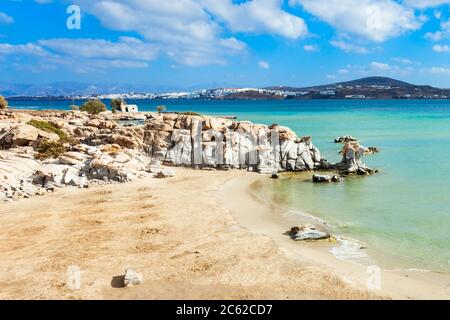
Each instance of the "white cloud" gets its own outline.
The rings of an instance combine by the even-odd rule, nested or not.
[[[190,65],[225,64],[229,56],[245,53],[247,48],[246,44],[232,36],[230,38],[230,33],[244,32],[254,34],[271,34],[291,39],[295,39],[307,35],[307,27],[302,19],[283,10],[282,5],[283,0],[253,0],[238,4],[230,0],[215,1],[209,0],[185,0],[171,1],[149,0],[111,0],[99,1],[81,0],[77,2],[82,6],[83,10],[97,17],[105,27],[116,31],[136,32],[142,36],[146,41],[158,47],[162,53],[181,64]]]
[[[14,19],[10,16],[5,13],[0,11],[0,24],[10,24],[14,23]]]
[[[444,67],[431,67],[433,68],[425,69],[425,71],[432,74],[443,75],[450,75],[450,68]]]
[[[319,47],[317,45],[313,44],[314,45],[304,45],[303,48],[305,51],[310,52],[315,52],[319,51]]]
[[[353,78],[372,76],[378,76],[401,77],[405,77],[416,71],[413,67],[409,66],[402,66],[394,65],[383,62],[374,61],[366,65],[348,65],[344,68],[338,70],[333,74],[329,75],[328,79],[332,79],[347,80]]]
[[[390,60],[403,64],[408,65],[416,64],[415,63],[415,62],[411,60],[406,58],[401,58],[395,57]]]
[[[374,70],[381,71],[387,71],[391,69],[391,66],[388,64],[374,61],[370,63],[370,67]]]
[[[450,20],[448,20],[440,23],[440,30],[439,30],[435,32],[429,32],[425,34],[425,38],[426,38],[433,41],[439,41],[443,39],[448,38],[450,37]]]
[[[441,31],[437,31],[435,32],[428,32],[425,34],[425,38],[430,40],[433,41],[439,41],[443,39],[444,35],[445,34]]]
[[[331,45],[344,51],[344,52],[351,53],[365,54],[368,53],[368,50],[364,47],[352,44],[348,42],[341,40],[334,40],[330,41],[330,43]]]
[[[381,42],[393,37],[398,36],[406,32],[419,29],[422,25],[422,21],[415,14],[414,10],[406,7],[393,0],[290,0],[290,4],[302,4],[305,10],[331,25],[338,30],[351,33],[374,41]]]
[[[241,41],[240,41],[233,37],[229,38],[220,40],[220,44],[221,43],[223,47],[231,49],[238,51],[242,51],[247,49],[247,44]]]
[[[266,70],[270,68],[270,64],[268,62],[264,61],[260,61],[259,60],[258,65],[261,69],[266,69]]]
[[[359,72],[363,75],[382,75],[386,76],[397,77],[406,76],[411,73],[415,70],[412,66],[401,66],[388,64],[383,62],[373,61],[368,66],[364,66],[359,68]]]
[[[35,44],[30,43],[26,44],[14,45],[6,43],[0,43],[0,56],[11,55],[19,55],[21,54],[26,55],[41,56],[41,57],[50,55],[49,54],[48,52],[47,52],[41,47]]]
[[[449,52],[450,52],[450,47],[447,45],[434,45],[433,47],[433,51],[440,53]]]
[[[288,38],[295,39],[307,35],[307,27],[303,19],[299,17],[282,10],[281,5],[283,1],[277,0],[253,0],[238,4],[234,3],[230,0],[199,0],[204,5],[206,10],[225,23],[232,31],[237,32],[268,33],[282,36]]]
[[[23,55],[35,59],[34,63],[25,64],[16,62],[11,65],[18,69],[36,72],[48,70],[54,70],[58,68],[63,67],[76,72],[86,73],[98,70],[106,70],[112,68],[145,68],[149,67],[149,62],[156,59],[158,50],[154,45],[145,43],[138,39],[129,37],[122,37],[116,42],[109,41],[101,39],[55,39],[41,40],[35,43],[22,44],[16,45],[4,43],[0,44],[0,57],[5,56],[14,56],[16,61],[21,61]]]
[[[157,56],[158,48],[151,44],[145,43],[138,39],[129,37],[122,37],[116,42],[99,39],[65,39],[67,38],[43,40],[38,41],[38,45],[64,55],[81,57],[85,58],[116,59],[122,59],[146,61],[154,60]]]
[[[436,7],[445,4],[450,4],[450,1],[446,0],[405,0],[404,3],[405,5],[416,8],[423,9],[431,7]]]

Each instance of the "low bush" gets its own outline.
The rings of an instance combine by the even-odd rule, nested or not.
[[[160,113],[165,112],[167,109],[168,108],[164,105],[160,105],[156,107],[157,112]]]
[[[184,115],[193,116],[200,116],[202,115],[196,112],[188,111],[186,112],[182,112],[178,114]]]
[[[69,137],[64,131],[45,121],[34,120],[30,120],[27,124],[44,131],[54,133],[58,135],[62,143],[63,142],[67,142],[69,141]]]
[[[105,104],[99,100],[91,100],[86,102],[81,106],[80,110],[83,111],[87,112],[90,114],[98,114],[107,110]]]
[[[0,96],[0,110],[3,109],[7,109],[8,107],[8,101],[2,96]]]
[[[43,141],[38,145],[37,150],[36,158],[42,160],[52,158],[56,158],[67,151],[67,149],[66,149],[61,141],[52,142],[48,141]]]

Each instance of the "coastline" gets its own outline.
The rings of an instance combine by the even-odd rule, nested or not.
[[[318,267],[337,276],[350,285],[361,290],[366,290],[367,286],[367,281],[370,275],[367,270],[368,265],[347,259],[338,259],[330,252],[331,248],[336,247],[337,243],[330,243],[326,241],[299,243],[290,239],[284,232],[289,230],[293,225],[313,222],[317,224],[318,220],[314,217],[302,216],[294,217],[284,215],[277,206],[271,205],[260,199],[251,191],[251,184],[264,182],[265,177],[255,177],[247,186],[238,179],[234,179],[224,186],[222,191],[229,197],[234,193],[240,195],[240,201],[228,202],[222,197],[222,204],[226,206],[241,225],[251,232],[260,235],[267,236],[272,239],[278,248],[291,260],[305,265]],[[384,269],[381,265],[381,288],[367,291],[375,295],[397,299],[450,299],[450,275],[436,272],[423,272],[414,269],[398,270],[392,270]]]

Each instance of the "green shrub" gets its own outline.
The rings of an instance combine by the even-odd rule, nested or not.
[[[89,100],[82,105],[80,109],[82,111],[88,112],[90,114],[98,114],[101,112],[102,112],[106,111],[106,107],[104,103],[99,100]]]
[[[110,103],[111,109],[113,113],[116,113],[118,109],[119,111],[121,106],[121,105],[124,101],[121,99],[112,99]]]
[[[38,152],[35,157],[38,159],[42,160],[52,158],[56,158],[67,151],[62,142],[60,141],[53,142],[49,141],[43,141],[38,145],[37,150]]]
[[[5,109],[9,108],[8,107],[8,101],[2,96],[0,96],[0,110]]]
[[[160,105],[156,107],[157,112],[160,113],[166,111],[167,107],[164,105]]]
[[[186,112],[182,112],[178,114],[184,115],[193,116],[200,116],[202,115],[196,112],[188,111]]]
[[[69,140],[69,136],[62,130],[45,121],[34,120],[30,120],[27,124],[44,131],[53,133],[57,134],[62,142],[68,142]]]

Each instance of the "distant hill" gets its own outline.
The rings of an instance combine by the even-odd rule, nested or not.
[[[329,87],[348,86],[360,86],[364,87],[373,86],[385,86],[406,88],[419,87],[409,83],[402,81],[386,77],[375,76],[373,77],[367,77],[349,81],[314,86],[306,87],[295,87],[279,86],[275,86],[267,87],[267,89],[283,90],[300,91],[306,90],[321,89]]]
[[[367,77],[359,79],[350,81],[349,81],[338,83],[339,85],[348,86],[381,86],[402,87],[407,88],[416,87],[415,85],[402,81],[386,77]]]
[[[427,85],[415,85],[402,81],[386,77],[367,77],[350,81],[309,87],[296,88],[294,87],[268,87],[267,90],[282,90],[295,93],[290,97],[286,97],[293,99],[450,99],[450,89],[443,89],[437,88]]]

